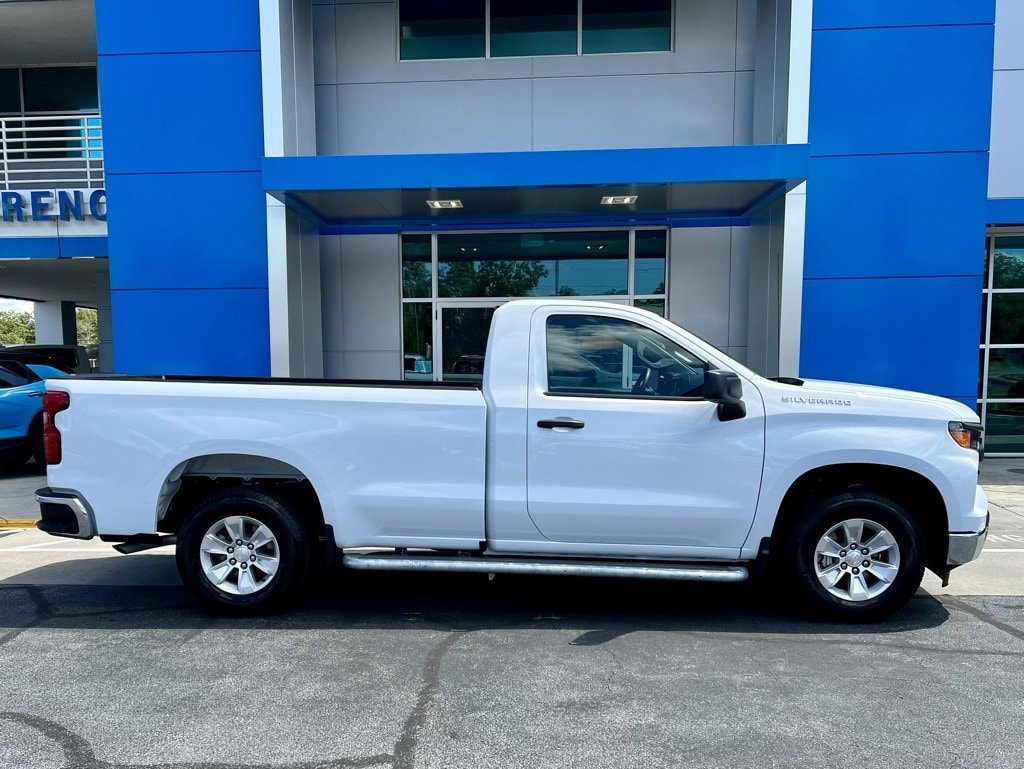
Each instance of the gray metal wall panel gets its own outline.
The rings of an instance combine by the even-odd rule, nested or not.
[[[344,154],[382,154],[507,151],[526,151],[531,149],[532,81],[527,80],[393,83],[369,85],[342,85],[338,87],[339,153]]]
[[[316,155],[332,155],[339,154],[338,135],[339,137],[338,124],[337,85],[317,85],[315,91]]]
[[[295,111],[296,155],[312,155],[316,153],[315,119],[315,69],[314,24],[311,6],[302,0],[293,0],[294,16],[294,48],[295,72],[294,79],[296,96]]]
[[[779,365],[779,335],[781,266],[785,212],[784,198],[758,213],[753,219],[750,230],[748,343],[746,365],[765,376],[777,376]]]
[[[397,234],[340,236],[341,262],[341,304],[344,372],[342,376],[364,379],[393,379],[401,377],[401,291],[399,241]]]
[[[677,0],[675,4],[675,19],[674,50],[679,72],[722,71],[734,71],[736,64],[737,9],[735,0]]]
[[[757,16],[757,0],[737,0],[736,50],[735,65],[737,70],[753,70],[755,66],[755,47]]]
[[[706,228],[676,228],[670,232],[670,253],[669,318],[709,342],[724,349],[729,344],[730,262],[731,230],[725,227]]]
[[[728,344],[731,348],[742,348],[744,358],[737,358],[745,363],[748,337],[750,294],[750,263],[751,227],[733,227],[731,231],[730,264],[729,334]]]
[[[336,46],[337,38],[335,30],[335,9],[333,5],[315,5],[312,9],[313,19],[314,55],[314,84],[332,84],[336,82],[337,66]]]
[[[747,361],[748,349],[745,347],[730,347],[726,349],[726,354],[735,360],[742,364],[747,365]]]
[[[302,354],[303,375],[307,377],[320,377],[324,376],[323,363],[323,324],[319,240],[319,227],[304,219],[301,224],[301,244],[300,271],[302,302],[301,306],[302,334]]]
[[[337,376],[326,372],[328,368],[328,354],[333,353],[340,353],[344,348],[342,303],[341,305],[342,291],[341,235],[320,236],[320,270],[323,335],[323,343],[325,354],[325,376]]]
[[[779,65],[777,38],[782,33],[779,28],[780,0],[760,0],[757,4],[756,34],[754,47],[755,71],[753,102],[754,116],[753,141],[758,144],[775,143],[778,123],[776,88],[777,69]]]
[[[754,125],[754,73],[750,71],[737,71],[735,75],[734,123],[733,144],[738,145],[744,145],[753,143]]]
[[[314,34],[317,50],[317,84],[324,85],[332,55],[336,64],[335,82],[339,84],[337,111],[339,141],[335,151],[342,154],[507,151],[536,149],[727,145],[751,140],[746,126],[751,106],[736,99],[753,100],[748,79],[735,83],[735,69],[753,69],[755,0],[677,0],[674,51],[662,53],[400,62],[396,50],[397,5],[393,2],[338,3],[331,10],[315,9],[317,24],[333,26],[333,41],[319,28]],[[630,116],[628,132],[607,118],[611,104],[614,116]],[[330,140],[318,142],[318,152],[325,155],[333,145]],[[329,109],[327,98],[318,96],[319,102]],[[333,131],[329,120],[317,123]]]
[[[734,74],[730,72],[629,77],[550,78],[534,80],[534,115],[533,150],[562,149],[729,145],[733,140],[734,106]],[[579,105],[594,105],[588,109]]]
[[[323,349],[324,323],[321,312],[321,299],[320,240],[317,226],[293,211],[286,211],[287,280],[288,374],[292,376],[323,377]]]

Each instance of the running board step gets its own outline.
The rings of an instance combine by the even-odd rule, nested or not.
[[[534,559],[505,559],[494,557],[430,556],[412,556],[387,553],[344,554],[343,561],[345,567],[360,570],[464,572],[498,574],[552,575],[635,578],[732,583],[746,581],[749,572],[744,566],[703,564],[697,565],[676,565],[636,563],[612,563],[588,561],[565,561]]]

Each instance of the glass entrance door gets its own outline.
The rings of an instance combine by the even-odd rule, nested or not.
[[[484,360],[491,321],[495,310],[501,303],[489,303],[483,304],[463,304],[457,305],[439,304],[440,321],[435,351],[434,370],[439,372],[441,381],[481,383],[483,378]]]

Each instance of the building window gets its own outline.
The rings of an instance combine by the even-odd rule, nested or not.
[[[399,4],[399,59],[405,60],[517,57],[671,51],[672,0],[636,0],[629,4],[607,0],[459,0],[441,3],[430,0],[402,0]]]
[[[7,114],[17,114],[21,112],[20,78],[18,69],[0,69],[0,115]]]
[[[64,113],[71,112],[98,111],[97,71],[95,67],[42,67],[22,69],[24,100],[24,109],[25,113],[56,112]]]
[[[481,381],[488,328],[494,309],[510,299],[528,297],[568,297],[608,301],[640,307],[665,316],[667,236],[666,229],[626,229],[422,234],[406,234],[401,237],[404,377],[410,380]]]
[[[469,58],[482,58],[485,54],[485,0],[447,0],[441,3],[430,0],[403,0],[400,5],[400,58],[407,60]]]
[[[491,48],[490,53],[492,57],[562,55],[577,54],[577,0],[490,0],[491,33]]]
[[[632,0],[628,3],[623,3],[619,0],[582,0],[582,53],[608,53],[664,51],[670,50],[671,4],[662,0]]]
[[[616,296],[628,294],[628,273],[629,235],[627,231],[596,232],[487,233],[476,235],[438,235],[438,297],[494,297],[499,298],[569,296]]]
[[[80,182],[82,186],[102,186],[102,129],[98,111],[97,70],[95,66],[73,67],[27,67],[0,70],[0,158],[7,166],[6,183],[27,184],[30,179],[63,180],[69,183]],[[74,162],[33,168],[30,163],[53,160]],[[25,175],[29,170],[40,171],[34,177]]]
[[[986,426],[986,454],[1024,454],[1024,236],[996,236],[988,238],[986,256],[982,331],[980,353],[979,408]]]
[[[48,113],[98,112],[97,68],[93,66],[79,67],[45,67],[14,69],[0,69],[0,115],[26,115]]]

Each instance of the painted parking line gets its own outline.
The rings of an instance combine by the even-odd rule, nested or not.
[[[53,551],[53,546],[63,544],[60,540],[54,539],[56,540],[40,542],[26,545],[21,545],[3,549],[11,551],[25,551],[36,550]]]
[[[14,548],[0,548],[0,554],[12,552],[23,552],[27,551],[44,555],[48,553],[75,553],[114,554],[121,555],[112,549],[108,550],[104,548],[53,548],[42,550],[31,550],[27,547],[18,547]]]
[[[38,553],[43,554],[57,552],[102,552],[113,549],[112,545],[105,543],[99,543],[94,546],[87,546],[69,547],[60,541],[53,543],[38,543],[26,545],[21,545],[9,547],[0,547],[0,552]]]

